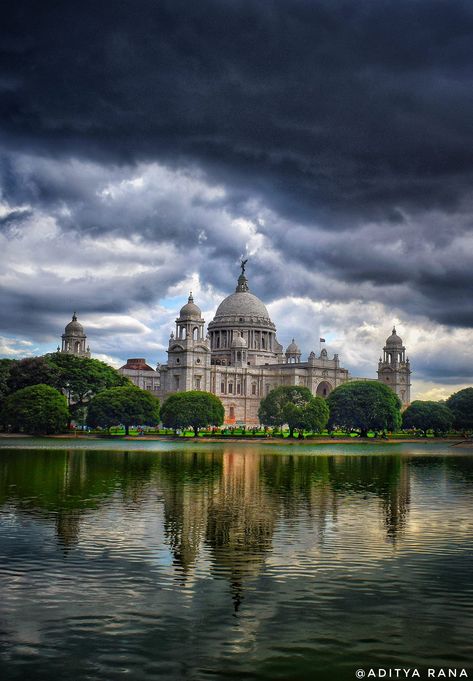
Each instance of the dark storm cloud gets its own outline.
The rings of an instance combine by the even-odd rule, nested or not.
[[[124,314],[138,304],[149,305],[194,272],[213,290],[228,291],[233,287],[237,260],[246,248],[251,254],[250,278],[252,290],[268,302],[289,295],[348,304],[356,300],[456,327],[473,327],[471,300],[473,261],[471,202],[473,143],[473,5],[465,0],[376,0],[272,0],[265,2],[234,0],[150,0],[114,2],[27,2],[18,0],[3,13],[0,32],[1,197],[8,207],[0,215],[0,235],[8,240],[10,262],[20,267],[4,280],[0,299],[7,332],[27,334],[33,318],[37,334],[45,336],[52,322],[76,305],[85,312]],[[59,230],[47,249],[36,240],[50,216]],[[130,250],[100,247],[104,239],[130,239]],[[262,241],[255,240],[237,220],[251,222]],[[129,263],[143,262],[146,270],[127,273]],[[101,264],[108,258],[116,269],[101,275]],[[58,270],[57,263],[71,263],[73,274]]]
[[[89,156],[121,162],[158,157],[170,163],[184,159],[196,161],[212,173],[264,195],[278,211],[307,221],[320,216],[331,226],[359,218],[395,215],[396,206],[453,206],[471,180],[473,97],[471,87],[473,10],[469,2],[429,0],[392,2],[312,1],[239,2],[205,1],[196,4],[185,1],[27,3],[12,3],[3,24],[2,112],[4,143],[50,153]]]

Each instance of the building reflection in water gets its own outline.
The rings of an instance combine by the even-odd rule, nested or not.
[[[243,583],[259,574],[264,564],[266,553],[271,550],[273,535],[278,516],[278,500],[261,482],[261,457],[257,454],[247,454],[230,450],[226,451],[223,457],[222,474],[214,488],[208,512],[205,540],[212,552],[214,575],[224,574],[230,581],[235,611],[239,609],[243,596]]]
[[[223,452],[215,452],[210,460],[208,454],[174,454],[159,466],[167,473],[162,485],[166,536],[182,578],[189,576],[194,569],[201,553],[207,550],[211,558],[211,569],[214,576],[228,578],[235,611],[239,609],[244,597],[245,584],[257,577],[264,568],[267,557],[272,553],[274,535],[279,523],[294,523],[295,529],[302,519],[309,522],[312,542],[322,545],[327,527],[333,528],[346,519],[346,514],[339,522],[339,503],[349,498],[359,498],[364,505],[377,498],[381,502],[386,538],[394,542],[404,526],[409,506],[409,469],[400,457],[347,457],[264,455],[242,451],[241,447],[226,447]]]
[[[92,514],[112,497],[128,512],[142,509],[156,518],[156,499],[164,510],[164,537],[171,550],[179,578],[184,584],[195,571],[202,556],[209,561],[213,576],[228,579],[235,609],[239,609],[244,597],[245,586],[260,574],[273,550],[273,544],[279,528],[284,525],[285,538],[290,535],[292,526],[301,551],[314,556],[324,543],[327,532],[337,528],[341,537],[357,510],[365,516],[366,507],[376,501],[381,504],[385,538],[394,543],[404,529],[410,501],[409,463],[398,456],[313,456],[264,451],[229,445],[209,452],[171,451],[156,456],[145,453],[65,451],[43,452],[38,456],[22,451],[0,460],[0,506],[9,503],[17,512],[54,517],[58,542],[68,551],[80,541],[81,522],[85,514]],[[380,514],[369,513],[375,525]]]
[[[194,567],[200,551],[207,524],[208,510],[215,486],[222,473],[222,452],[196,453],[175,452],[162,456],[158,468],[158,478],[159,492],[164,508],[164,532],[173,554],[175,565],[180,568],[183,577],[189,575]]]

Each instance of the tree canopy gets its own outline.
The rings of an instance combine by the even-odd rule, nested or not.
[[[124,425],[126,434],[129,435],[129,426],[134,425],[155,425],[159,423],[159,400],[148,392],[132,385],[126,385],[103,390],[92,398],[89,403],[87,413],[87,422],[89,426],[109,428],[116,425]]]
[[[178,392],[171,395],[164,401],[161,410],[161,419],[164,426],[175,430],[190,427],[194,430],[194,435],[197,436],[199,429],[208,426],[218,426],[222,424],[224,419],[224,408],[220,399],[213,394],[203,391],[189,391],[187,392]]]
[[[300,431],[307,430],[314,432],[323,430],[327,423],[329,415],[328,407],[325,400],[319,397],[314,397],[308,388],[301,386],[280,386],[270,391],[268,395],[261,400],[258,416],[263,425],[282,426],[286,423],[289,427],[291,438],[296,428]]]
[[[114,368],[99,360],[70,354],[58,352],[46,355],[44,359],[58,372],[57,387],[64,390],[73,406],[73,410],[83,406],[91,397],[108,388],[124,386],[130,386],[130,380],[118,373]]]
[[[12,430],[35,435],[44,434],[51,434],[62,432],[66,427],[69,415],[66,398],[56,389],[48,385],[39,384],[19,389],[8,396],[5,400],[0,413],[0,420],[3,426]]]
[[[402,416],[402,424],[404,429],[413,428],[421,430],[425,436],[430,429],[436,434],[448,432],[452,426],[454,417],[452,411],[445,405],[441,403],[433,401],[424,401],[416,400],[405,410]]]
[[[469,387],[453,394],[446,400],[446,406],[453,412],[454,418],[453,427],[458,430],[469,432],[473,431],[473,387]]]
[[[129,379],[121,375],[113,368],[100,360],[57,352],[43,356],[11,361],[9,365],[0,366],[0,401],[2,388],[2,378],[7,392],[12,393],[27,386],[39,384],[46,384],[64,392],[67,398],[72,416],[77,416],[92,396],[107,388],[130,385]]]
[[[10,392],[14,392],[28,386],[41,384],[45,384],[55,388],[60,389],[60,373],[59,369],[48,361],[47,357],[40,356],[38,357],[31,357],[16,361],[11,365],[7,381],[8,387]]]
[[[354,381],[342,384],[333,391],[327,399],[330,411],[329,428],[333,429],[337,427],[346,430],[358,431],[362,437],[366,437],[370,430],[377,432],[392,431],[398,429],[401,423],[400,407],[401,403],[397,395],[387,386],[380,382],[374,381]]]
[[[10,392],[10,388],[8,383],[12,366],[16,363],[16,360],[4,358],[5,359],[0,359],[0,406]]]

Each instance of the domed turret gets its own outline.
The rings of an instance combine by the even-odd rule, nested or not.
[[[72,354],[86,357],[90,357],[90,349],[86,344],[87,335],[85,335],[83,326],[78,322],[76,312],[74,312],[72,316],[72,320],[66,325],[64,334],[62,334],[62,340],[61,353]]]
[[[176,331],[175,336],[171,336],[170,343],[175,338],[180,341],[196,341],[200,342],[204,341],[204,321],[201,310],[194,302],[192,291],[190,293],[188,301],[180,310],[179,316],[176,320]]]
[[[245,339],[241,336],[235,336],[231,344],[232,349],[233,348],[245,348],[247,347],[247,343]]]
[[[179,316],[181,320],[188,319],[201,319],[202,314],[200,309],[194,302],[192,293],[191,291],[187,303],[181,308]]]
[[[294,337],[291,342],[288,346],[285,353],[286,357],[286,363],[300,363],[301,352],[295,341]]]
[[[391,335],[387,338],[386,343],[383,349],[383,355],[380,359],[378,365],[378,380],[389,386],[399,397],[403,406],[406,407],[410,402],[410,379],[411,371],[409,361],[406,357],[406,349],[401,338],[397,334],[394,326]]]
[[[387,338],[386,343],[386,345],[389,346],[402,347],[403,343],[401,338],[397,335],[396,330],[396,329],[393,325],[392,334]]]
[[[300,350],[296,343],[295,344],[295,339],[293,338],[291,343],[288,346],[286,350],[286,354],[300,354]]]
[[[74,312],[72,318],[71,322],[68,323],[65,328],[65,335],[82,335],[84,332],[83,326],[77,321],[77,317],[76,312]]]
[[[231,363],[236,366],[243,366],[247,364],[247,343],[245,339],[240,335],[235,335],[231,343]]]

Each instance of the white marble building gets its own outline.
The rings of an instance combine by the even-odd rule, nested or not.
[[[168,345],[168,361],[155,370],[142,358],[128,359],[126,364],[119,369],[120,373],[129,377],[134,384],[151,392],[162,400],[172,393],[180,391],[201,390],[212,392],[221,399],[225,407],[225,421],[229,424],[255,425],[259,423],[258,412],[260,400],[272,389],[282,385],[296,385],[308,387],[314,395],[325,397],[337,386],[350,380],[358,380],[340,365],[338,354],[329,357],[325,347],[317,354],[312,351],[304,362],[301,358],[301,352],[293,338],[285,351],[276,336],[276,329],[263,302],[250,292],[243,262],[242,271],[238,279],[236,290],[221,302],[206,332],[201,310],[195,303],[191,294],[187,302],[181,309]],[[378,365],[378,380],[389,386],[399,395],[404,408],[410,403],[410,365],[402,339],[394,331],[388,338]],[[75,313],[62,336],[62,352],[90,357],[90,350],[86,345],[86,334]]]
[[[158,395],[163,398],[176,391],[205,390],[216,394],[222,401],[225,407],[225,419],[227,423],[254,425],[259,423],[257,412],[261,398],[268,394],[271,389],[281,385],[298,385],[308,387],[313,394],[325,397],[337,386],[349,379],[348,370],[342,367],[337,354],[330,358],[324,348],[318,356],[312,351],[305,362],[301,360],[301,352],[294,340],[284,351],[276,336],[276,329],[263,302],[250,292],[243,266],[235,291],[221,302],[205,335],[205,321],[191,294],[187,304],[182,307],[168,346],[168,362],[158,367],[161,383]]]

